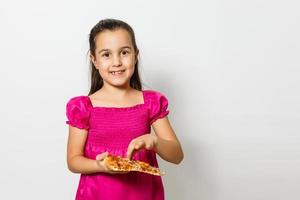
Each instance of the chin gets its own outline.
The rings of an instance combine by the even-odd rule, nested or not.
[[[130,84],[128,84],[129,79],[128,81],[112,81],[108,83],[111,85],[117,87],[124,87]]]

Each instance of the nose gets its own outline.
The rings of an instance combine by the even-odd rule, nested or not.
[[[117,67],[121,65],[121,60],[119,56],[117,55],[113,57],[113,63],[112,63],[114,67]]]

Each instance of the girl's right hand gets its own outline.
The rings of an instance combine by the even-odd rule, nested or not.
[[[104,170],[100,172],[103,172],[111,174],[125,174],[129,172],[120,172],[111,170],[107,167],[105,162],[104,161],[105,157],[106,158],[108,154],[108,152],[103,152],[105,153],[98,154],[96,157],[96,161],[98,165],[98,166],[102,167],[100,168]]]

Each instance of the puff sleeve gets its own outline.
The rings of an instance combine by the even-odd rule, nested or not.
[[[162,118],[168,115],[169,114],[168,105],[168,101],[167,97],[163,94],[159,92],[155,91],[153,91],[150,100],[150,125],[157,120],[157,119]]]
[[[89,125],[90,111],[91,107],[88,101],[87,97],[83,96],[77,96],[72,98],[67,102],[66,107],[66,114],[68,121],[67,119],[66,124],[68,124],[74,127],[76,127],[82,129],[89,129]]]

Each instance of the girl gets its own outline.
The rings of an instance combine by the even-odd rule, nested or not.
[[[108,153],[120,156],[143,161],[157,167],[156,153],[163,159],[172,163],[179,164],[183,158],[181,146],[167,118],[168,112],[168,100],[163,94],[152,90],[142,90],[138,69],[138,56],[139,52],[136,44],[134,32],[128,24],[122,21],[113,19],[105,19],[97,23],[92,29],[89,36],[91,73],[91,87],[88,95],[75,96],[68,101],[66,106],[67,124],[69,124],[69,133],[67,151],[67,163],[70,171],[81,174],[75,200],[164,200],[164,191],[161,177],[137,172],[118,173],[108,170],[103,161]],[[152,124],[155,134],[150,134]]]

